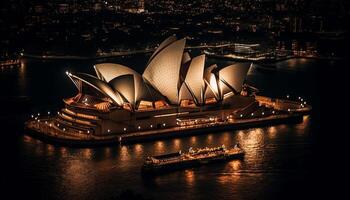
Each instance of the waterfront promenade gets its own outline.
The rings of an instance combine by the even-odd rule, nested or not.
[[[228,129],[242,129],[266,126],[285,123],[297,123],[302,122],[303,116],[308,114],[304,111],[311,111],[311,107],[307,107],[303,112],[295,113],[276,113],[276,114],[264,117],[243,119],[228,119],[223,121],[185,126],[180,126],[158,129],[118,134],[107,136],[96,136],[91,134],[89,135],[60,128],[54,125],[54,119],[47,118],[35,119],[30,120],[26,123],[26,127],[31,134],[32,135],[40,139],[47,140],[50,142],[56,142],[65,145],[72,146],[99,145],[115,143],[123,143],[147,141],[164,138],[178,137],[205,133],[209,131],[216,131]]]

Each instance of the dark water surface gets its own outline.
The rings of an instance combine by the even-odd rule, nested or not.
[[[47,199],[107,199],[118,196],[121,192],[129,189],[147,198],[160,199],[267,199],[277,198],[290,199],[312,196],[313,191],[316,149],[320,131],[321,101],[319,97],[323,90],[318,85],[320,80],[318,71],[338,65],[334,62],[302,59],[294,59],[277,63],[277,71],[265,72],[253,68],[249,73],[247,81],[260,89],[262,94],[278,97],[283,97],[288,94],[294,97],[300,96],[314,107],[313,115],[304,117],[304,122],[297,124],[272,126],[235,131],[215,132],[199,135],[127,145],[92,148],[74,148],[62,147],[44,143],[25,135],[23,129],[23,120],[32,113],[49,111],[54,112],[63,106],[62,98],[73,96],[76,92],[74,86],[66,76],[65,70],[94,73],[92,65],[97,62],[87,61],[51,61],[25,60],[22,68],[2,69],[0,75],[0,87],[3,98],[23,96],[29,97],[30,103],[22,110],[1,115],[4,139],[2,152],[6,154],[2,159],[4,177],[3,182],[12,189],[11,195]],[[246,153],[245,159],[174,172],[151,178],[143,178],[140,174],[140,168],[145,157],[149,155],[167,153],[188,149],[190,147],[212,147],[221,145],[232,146],[239,141]],[[130,66],[142,73],[146,57],[142,56],[135,56],[130,58],[110,60]],[[229,65],[230,61],[208,60],[208,63],[216,63],[220,66]]]

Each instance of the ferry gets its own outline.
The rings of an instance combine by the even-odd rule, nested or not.
[[[142,167],[142,172],[147,174],[152,173],[156,173],[165,171],[169,171],[199,166],[206,164],[211,163],[230,160],[235,159],[241,159],[244,155],[244,151],[240,147],[238,143],[232,148],[228,149],[223,145],[218,147],[212,148],[207,148],[209,147],[196,149],[191,148],[186,152],[179,151],[179,152],[161,155],[147,157]]]
[[[8,60],[0,60],[0,67],[8,67],[19,66],[21,64],[19,59],[10,59]]]

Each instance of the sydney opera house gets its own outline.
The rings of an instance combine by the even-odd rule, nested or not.
[[[260,106],[254,97],[254,89],[243,83],[250,68],[250,63],[232,65],[220,68],[215,65],[205,66],[205,55],[200,55],[192,58],[189,53],[185,51],[186,40],[171,36],[160,44],[150,58],[143,73],[139,74],[132,69],[119,64],[109,63],[95,64],[96,75],[66,72],[69,77],[78,89],[78,95],[64,100],[65,106],[58,114],[53,125],[60,129],[68,130],[72,133],[90,134],[97,136],[135,132],[143,130],[159,129],[220,121],[233,117],[249,116]]]

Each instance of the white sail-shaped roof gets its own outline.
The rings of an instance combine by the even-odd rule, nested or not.
[[[182,57],[185,45],[185,39],[181,39],[172,43],[159,52],[150,62],[144,72],[143,77],[156,89],[163,95],[168,99],[171,104],[176,104],[178,101],[178,86]]]
[[[245,79],[250,67],[250,63],[238,63],[236,64],[230,65],[224,68],[219,71],[220,86],[220,90],[222,91],[221,95],[225,95],[223,94],[230,92],[227,90],[231,90],[235,93],[239,93],[242,89],[243,83]]]
[[[108,82],[117,77],[122,75],[129,74],[138,75],[138,73],[130,68],[126,66],[118,64],[112,63],[102,63],[94,65],[94,68],[99,79],[103,80],[107,82]]]
[[[133,108],[135,108],[136,99],[135,94],[134,76],[131,74],[127,74],[125,75],[119,76],[110,81],[109,83],[114,90],[115,91],[117,91],[122,97],[126,99],[128,103],[130,103]]]
[[[210,87],[207,87],[204,95],[204,99],[215,98],[217,98],[214,93]]]
[[[218,100],[220,96],[219,93],[218,83],[215,74],[211,72],[218,67],[216,66],[218,65],[214,64],[204,70],[204,74],[203,78],[205,83],[205,93],[204,98],[212,98],[206,95],[209,94],[211,94],[212,93],[215,97]],[[210,92],[208,91],[211,90]]]
[[[149,60],[149,63],[155,56],[156,55],[167,46],[173,42],[177,40],[176,36],[172,35],[174,36],[171,36],[166,39],[159,45],[151,56]]]
[[[209,84],[210,82],[210,78],[213,70],[217,68],[217,66],[218,65],[214,64],[208,67],[204,70],[204,77],[203,75],[204,80],[208,82]]]
[[[109,98],[117,105],[119,105],[119,106],[123,104],[123,100],[120,95],[116,92],[105,82],[91,75],[83,73],[79,73],[75,74],[67,73],[67,74],[72,81],[75,82],[77,82],[73,80],[79,80],[86,84],[92,88],[96,90],[100,93]],[[81,91],[81,87],[78,87],[77,83],[76,86],[77,86],[79,91]]]
[[[204,83],[203,78],[205,59],[205,55],[201,55],[192,59],[188,70],[185,78],[185,82],[195,99],[196,104],[200,104],[204,102],[202,96],[204,89]]]
[[[97,76],[102,80],[109,82],[117,77],[129,74],[134,76],[133,77],[135,90],[135,99],[139,99],[143,94],[143,88],[142,90],[143,85],[143,81],[141,75],[135,71],[130,68],[127,67],[119,64],[109,63],[100,63],[102,64],[97,64],[94,66]]]
[[[179,102],[178,102],[180,105],[181,101],[182,100],[190,100],[194,101],[194,97],[193,96],[185,83],[180,87],[179,94]]]

